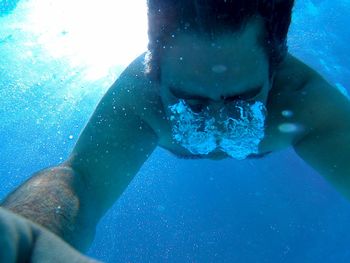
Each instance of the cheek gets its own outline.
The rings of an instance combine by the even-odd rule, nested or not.
[[[261,94],[261,98],[259,98],[259,102],[260,100],[265,106],[267,104],[268,96],[268,92],[263,92],[265,93]]]
[[[265,87],[263,91],[257,96],[256,101],[260,101],[261,102],[265,105],[266,105],[269,97],[269,93],[270,89],[267,87]]]
[[[164,112],[167,118],[171,118],[169,117],[173,115],[173,114],[170,109],[170,105],[171,106],[175,104],[164,102],[163,101],[163,106]]]
[[[169,93],[166,89],[165,87],[161,87],[160,94],[160,99],[163,105],[164,111],[168,114],[170,110],[169,111],[169,106],[174,105],[176,102]]]
[[[163,110],[167,119],[170,120],[171,116],[175,115],[174,114],[171,109],[171,106],[173,106],[179,102],[178,100],[174,100],[173,98],[169,97],[164,97],[162,98]]]

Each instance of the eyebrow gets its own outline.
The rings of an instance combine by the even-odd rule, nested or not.
[[[193,94],[185,90],[181,90],[177,89],[176,90],[174,86],[170,86],[169,88],[173,95],[177,97],[182,99],[193,100],[198,100],[209,101],[212,100],[208,97],[196,94]],[[248,98],[253,97],[254,97],[260,93],[263,88],[263,85],[258,85],[242,93],[223,96],[220,96],[224,99],[235,99],[235,98],[248,96]]]

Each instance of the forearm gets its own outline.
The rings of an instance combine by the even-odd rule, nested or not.
[[[43,226],[80,250],[85,249],[91,241],[95,230],[95,221],[89,213],[87,205],[83,202],[87,200],[86,192],[80,178],[71,168],[60,166],[46,169],[37,173],[7,197],[1,205],[6,208],[29,219],[34,222]]]

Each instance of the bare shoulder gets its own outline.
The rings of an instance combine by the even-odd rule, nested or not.
[[[343,126],[346,122],[350,123],[350,103],[348,98],[342,93],[324,77],[312,68],[289,53],[287,57],[281,65],[276,74],[273,88],[271,92],[270,104],[274,110],[281,111],[285,109],[291,110],[294,115],[293,121],[299,124],[304,129],[304,136],[311,133],[324,131],[332,129],[336,126]]]
[[[286,91],[299,90],[303,88],[306,84],[312,77],[317,75],[317,72],[309,66],[291,54],[289,52],[286,57],[276,71],[274,82],[274,88],[280,91]]]
[[[76,144],[66,163],[81,175],[89,189],[93,189],[92,195],[98,204],[99,208],[98,215],[102,215],[113,203],[124,190],[158,144],[158,137],[153,128],[140,115],[140,108],[146,108],[145,103],[148,99],[147,90],[148,87],[144,76],[143,69],[142,56],[141,56],[131,63],[107,92],[100,101],[80,135]]]
[[[156,83],[149,78],[145,72],[145,53],[143,53],[134,60],[129,65],[122,73],[116,81],[111,87],[108,92],[111,97],[113,97],[113,100],[118,101],[120,105],[127,107],[143,119],[146,120],[148,115],[151,115],[161,107],[159,97],[159,89]]]

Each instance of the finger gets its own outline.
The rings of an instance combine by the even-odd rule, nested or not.
[[[27,223],[25,219],[5,209],[0,208],[0,262],[22,262],[26,260],[30,254],[30,250],[32,242],[32,238],[31,229]]]
[[[0,218],[1,219],[0,226],[0,262],[5,262],[14,263],[16,260],[16,248],[14,243],[12,239],[13,234],[13,230],[9,225],[4,222],[4,218]]]
[[[98,263],[98,261],[89,258],[83,255],[61,239],[55,235],[47,231],[45,231],[40,233],[37,237],[33,251],[32,250],[31,261],[33,263],[47,263],[45,262],[63,263],[69,262],[76,263]]]

